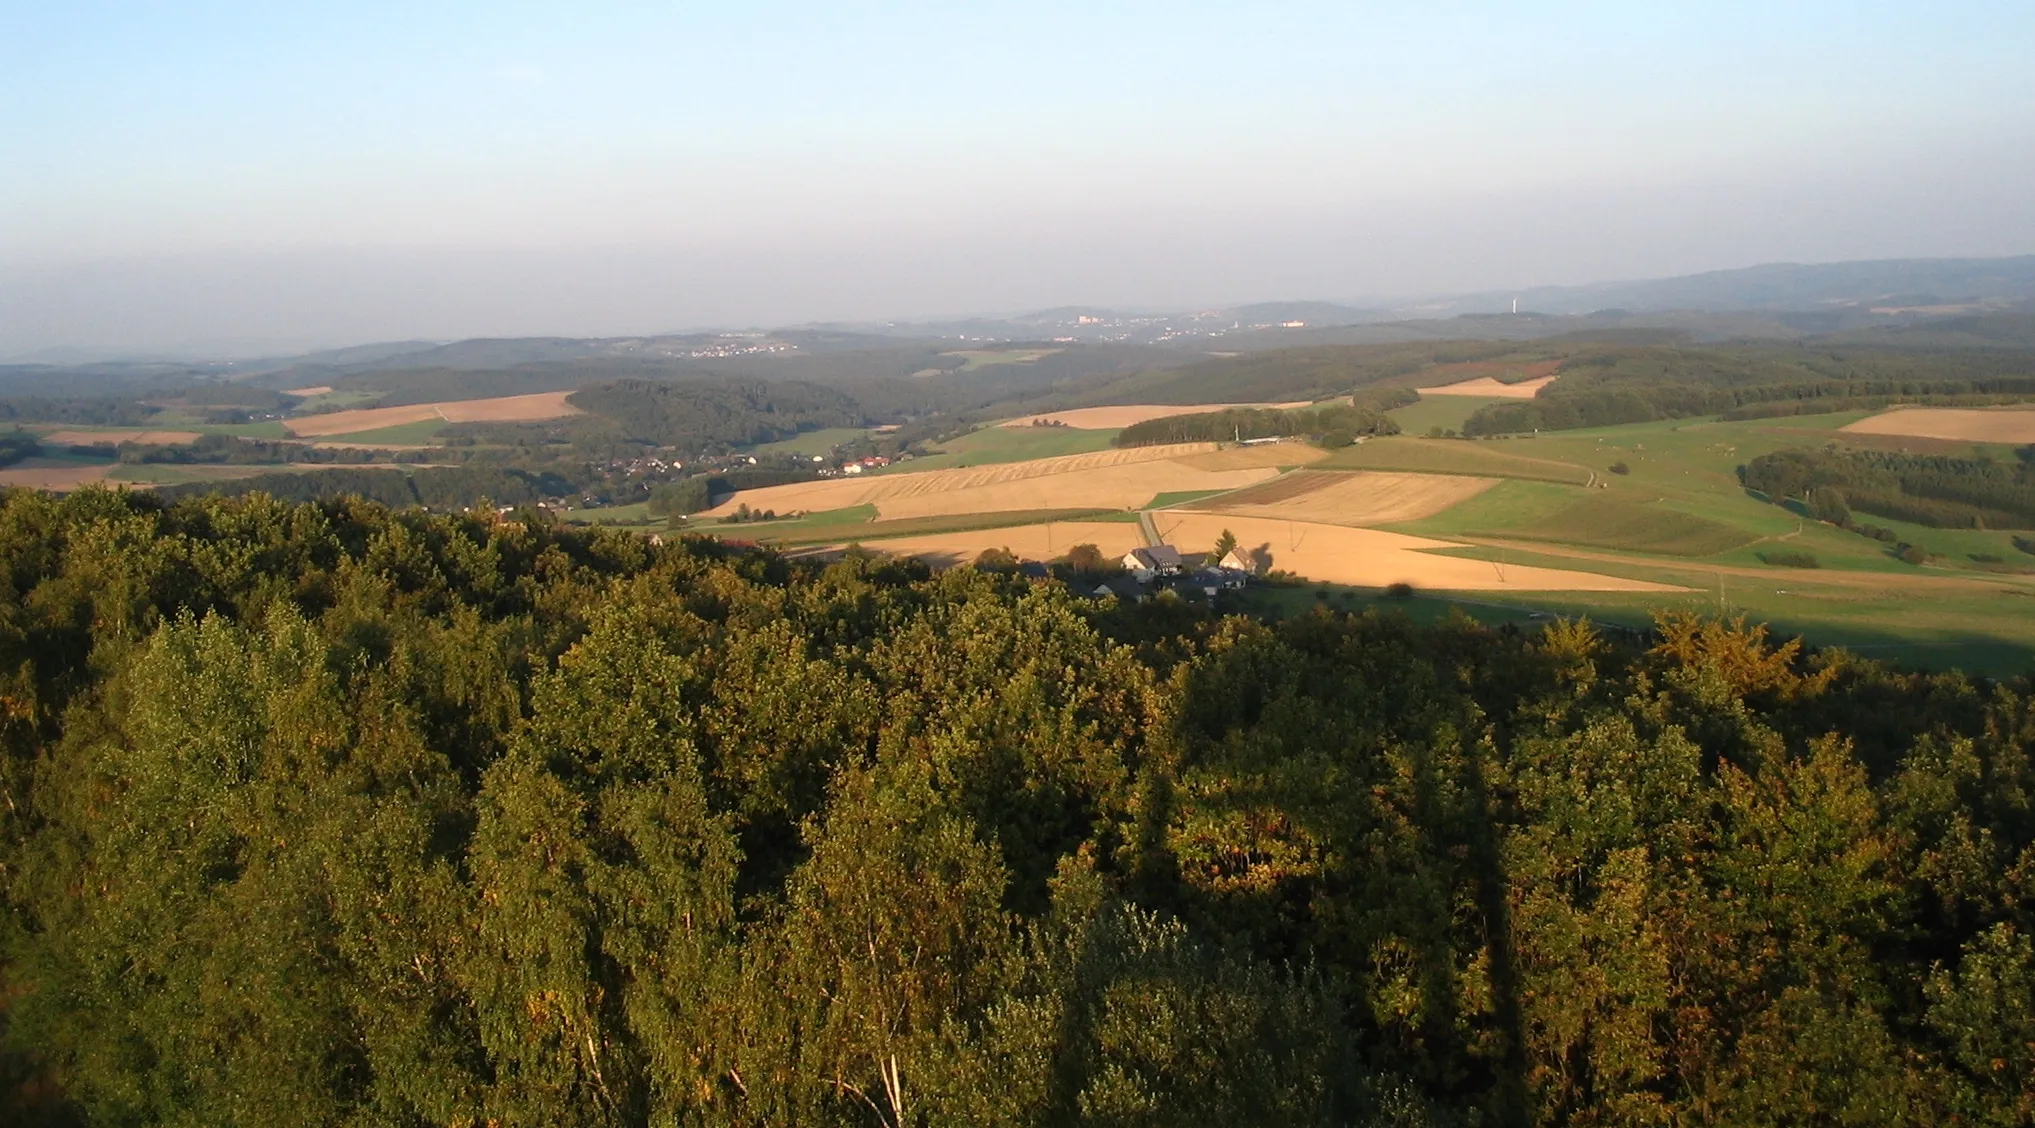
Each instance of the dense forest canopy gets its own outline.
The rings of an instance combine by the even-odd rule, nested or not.
[[[0,494],[0,769],[0,983],[10,1124],[956,1124],[2025,1124],[2035,1112],[2035,685],[1908,673],[1836,653],[1808,655],[1741,624],[1667,618],[1644,644],[1565,622],[1535,633],[1324,611],[1271,625],[1168,601],[1123,607],[967,567],[944,573],[856,556],[824,569],[720,546],[344,501],[161,498],[93,491]]]
[[[1777,452],[1752,459],[1742,472],[1745,485],[1775,498],[1811,500],[1824,518],[1846,524],[1838,515],[1848,510],[1939,528],[2035,529],[2035,447],[2023,448],[2017,461],[1840,449]]]
[[[1117,446],[1128,447],[1187,442],[1236,441],[1271,437],[1341,435],[1345,444],[1353,436],[1396,434],[1400,427],[1383,410],[1413,402],[1418,398],[1411,390],[1400,390],[1402,399],[1374,407],[1346,403],[1290,410],[1241,408],[1152,419],[1126,427],[1114,440]]]

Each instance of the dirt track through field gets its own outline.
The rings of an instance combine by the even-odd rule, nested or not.
[[[1953,441],[2021,444],[2035,442],[2035,409],[2020,407],[1962,409],[1952,408],[1900,407],[1843,426],[1842,431],[1856,434],[1904,436]]]
[[[1358,471],[1298,471],[1278,480],[1185,507],[1211,512],[1354,526],[1365,526],[1420,519],[1440,513],[1496,485],[1499,479],[1451,475]]]
[[[1032,426],[1035,419],[1055,420],[1073,429],[1118,429],[1151,420],[1191,414],[1199,414],[1232,409],[1293,409],[1311,406],[1311,401],[1294,401],[1282,403],[1247,403],[1180,405],[1143,404],[1083,408],[1028,416],[1004,422],[1000,426],[1008,428],[1023,428]]]
[[[1587,572],[1508,564],[1434,554],[1432,550],[1463,547],[1454,543],[1370,529],[1245,516],[1167,511],[1156,515],[1160,532],[1183,551],[1205,551],[1227,528],[1243,548],[1256,553],[1273,568],[1286,570],[1316,581],[1380,588],[1403,582],[1425,590],[1515,592],[1541,591],[1680,592],[1686,588]]]
[[[1207,453],[1184,456],[1176,460],[1180,464],[1196,470],[1217,471],[1271,467],[1289,467],[1306,465],[1325,457],[1331,452],[1306,442],[1289,441],[1241,446],[1232,446]]]
[[[1214,444],[1192,443],[1102,451],[1006,464],[915,473],[844,477],[740,492],[706,513],[708,517],[724,516],[743,504],[754,510],[817,512],[873,504],[884,519],[1020,510],[1087,508],[1134,509],[1163,492],[1237,489],[1275,476],[1270,466],[1209,472],[1182,463],[1180,459],[1214,451]]]
[[[436,419],[452,423],[471,422],[525,422],[551,419],[580,413],[579,409],[565,402],[570,390],[522,395],[321,413],[286,420],[285,426],[294,436],[319,437],[368,431]]]

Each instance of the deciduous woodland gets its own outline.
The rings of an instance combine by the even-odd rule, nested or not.
[[[1643,642],[1564,622],[1533,633],[1322,611],[1269,625],[1162,601],[1123,608],[991,572],[851,558],[823,569],[721,545],[332,501],[157,498],[93,491],[0,497],[0,737],[4,737],[5,1097],[13,1124],[599,1125],[2026,1124],[2035,1114],[2035,720],[2030,685],[1915,674],[1835,653],[1808,654],[1741,624],[1668,618]]]

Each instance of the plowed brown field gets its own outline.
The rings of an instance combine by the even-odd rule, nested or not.
[[[116,467],[112,464],[91,465],[17,466],[0,471],[0,485],[57,491],[73,490],[88,484],[105,481],[109,472]]]
[[[1422,589],[1460,591],[1590,591],[1671,592],[1687,590],[1678,587],[1580,571],[1503,564],[1434,554],[1432,550],[1461,547],[1452,543],[1371,529],[1245,516],[1169,511],[1155,515],[1165,541],[1192,552],[1213,545],[1225,528],[1236,535],[1239,545],[1269,561],[1270,567],[1287,570],[1317,581],[1376,588],[1403,582]]]
[[[1355,526],[1375,525],[1433,516],[1496,485],[1497,479],[1454,475],[1384,472],[1297,471],[1278,480],[1185,507],[1204,511]]]
[[[2024,407],[1983,408],[1973,409],[1908,407],[1893,409],[1846,425],[1842,431],[1861,434],[1907,436],[1944,440],[2017,444],[2035,442],[2035,409]]]
[[[195,441],[199,436],[199,432],[169,430],[105,431],[62,430],[43,435],[42,442],[58,445],[81,445],[116,444],[128,442],[155,445],[172,445]]]
[[[544,420],[577,414],[580,410],[566,402],[569,390],[514,396],[323,413],[286,420],[285,426],[294,435],[301,437],[318,437],[374,430],[438,418],[450,422],[520,422]]]

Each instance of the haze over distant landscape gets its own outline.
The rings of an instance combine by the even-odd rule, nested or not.
[[[443,5],[426,12],[225,3],[197,11],[123,5],[19,7],[0,50],[0,354],[245,354],[393,339],[542,334],[605,335],[822,321],[922,320],[1080,304],[1153,311],[1315,298],[1366,308],[1415,304],[1423,297],[1658,277],[1766,263],[2025,254],[2035,250],[2035,18],[2025,4],[1552,6],[1150,5],[668,7]]]

